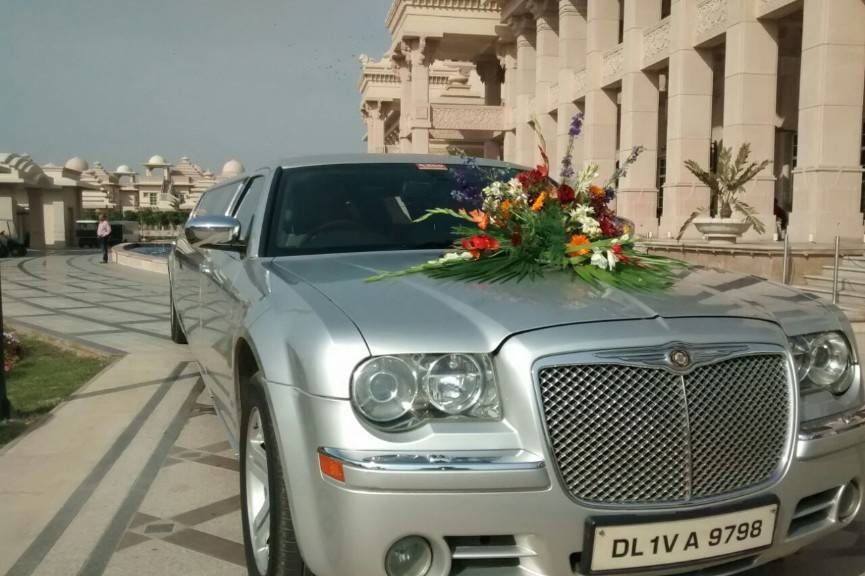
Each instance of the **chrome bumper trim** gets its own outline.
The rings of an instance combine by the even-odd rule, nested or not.
[[[496,559],[508,559],[530,557],[534,557],[538,555],[532,550],[516,545],[508,546],[457,546],[452,550],[451,558],[455,560],[473,560]]]
[[[417,491],[449,491],[472,490],[510,491],[547,489],[551,484],[544,460],[533,453],[521,450],[467,451],[444,452],[404,453],[350,450],[322,447],[319,452],[341,462],[344,468],[345,482],[346,487],[376,490]]]
[[[798,437],[797,457],[803,460],[811,459],[845,449],[865,442],[865,406],[854,413],[845,414],[803,425],[800,430]]]

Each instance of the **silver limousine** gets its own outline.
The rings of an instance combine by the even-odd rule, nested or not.
[[[448,217],[412,222],[431,207],[456,206],[451,193],[468,167],[457,158],[359,155],[293,159],[218,185],[203,195],[170,256],[172,338],[189,344],[240,460],[243,526],[249,573],[256,576],[442,576],[453,575],[734,574],[779,558],[840,530],[859,513],[865,481],[865,394],[853,331],[839,309],[782,285],[714,269],[683,269],[668,290],[636,292],[596,287],[554,273],[539,281],[490,284],[434,280],[422,275],[369,283],[369,276],[437,259],[452,242]],[[517,167],[480,161],[505,173]]]

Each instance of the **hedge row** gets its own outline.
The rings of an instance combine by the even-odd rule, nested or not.
[[[89,209],[82,211],[82,219],[97,219],[99,215],[104,213],[110,221],[115,221],[123,220],[128,221],[137,221],[144,226],[169,226],[180,225],[186,222],[190,212],[185,210],[171,211],[160,211],[146,208],[140,211],[129,211],[123,212],[116,210],[101,211],[93,209]]]

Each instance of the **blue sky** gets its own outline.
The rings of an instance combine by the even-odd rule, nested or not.
[[[384,21],[391,0],[0,0],[0,152],[30,153],[38,163],[61,163],[75,154],[112,169],[123,162],[137,167],[157,152],[174,161],[183,154],[205,167],[216,171],[227,158],[238,157],[249,169],[275,158],[306,153],[362,151],[364,129],[358,109],[359,53],[380,57],[390,44]]]

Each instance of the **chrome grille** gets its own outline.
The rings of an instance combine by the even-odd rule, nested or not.
[[[770,480],[781,467],[788,436],[790,402],[785,356],[778,354],[762,354],[734,358],[698,367],[683,376],[659,367],[642,367],[608,364],[577,364],[543,367],[538,374],[546,423],[560,475],[571,494],[579,500],[609,504],[682,502],[739,491]]]

